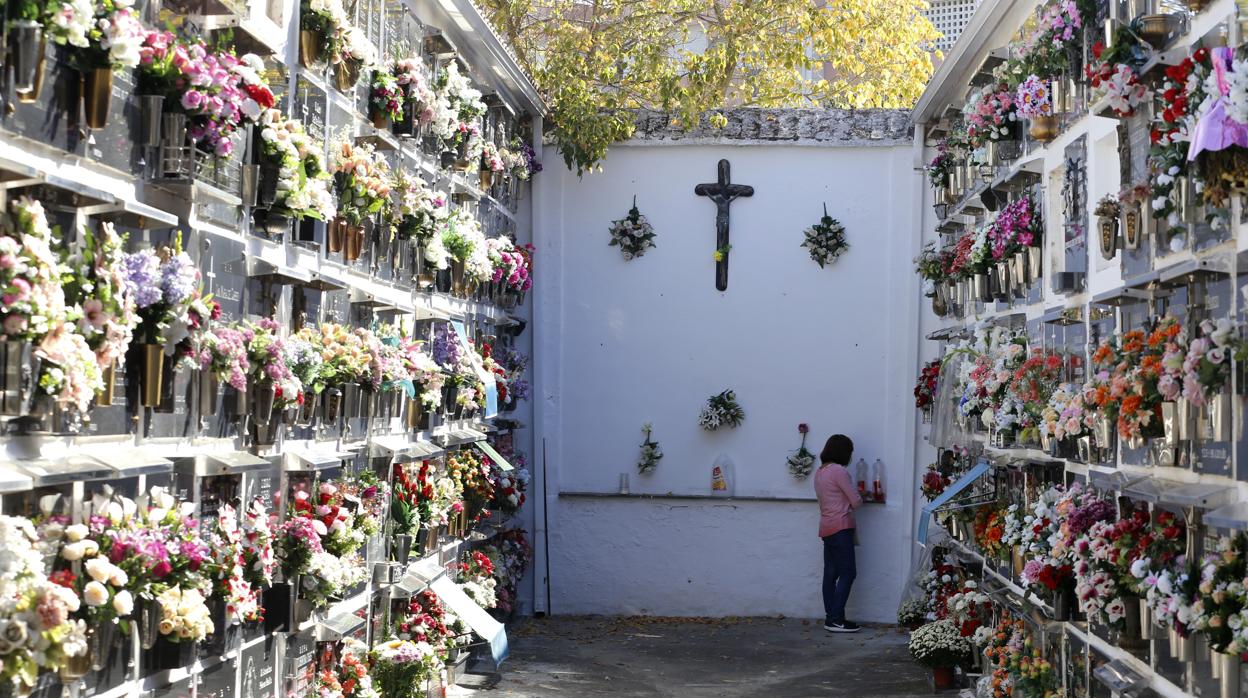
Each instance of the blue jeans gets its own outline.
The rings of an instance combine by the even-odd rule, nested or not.
[[[839,623],[845,621],[845,608],[856,573],[856,567],[854,547],[854,529],[846,529],[829,536],[823,537],[824,547],[824,568],[822,586],[822,592],[827,623]]]

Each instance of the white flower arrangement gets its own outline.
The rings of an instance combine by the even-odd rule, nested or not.
[[[807,424],[803,423],[797,426],[802,439],[799,449],[788,456],[786,462],[790,474],[797,479],[807,478],[813,470],[816,457],[805,446],[807,436],[809,429]]]
[[[645,439],[641,447],[641,454],[637,465],[639,473],[643,474],[647,474],[653,471],[663,457],[663,453],[658,442],[651,440],[652,426],[650,423],[645,423],[641,429],[645,435]]]
[[[200,590],[192,588],[184,589],[174,585],[156,597],[161,613],[158,629],[160,634],[175,642],[199,642],[215,631],[214,625],[203,594]]]
[[[909,649],[916,661],[928,667],[951,667],[965,664],[971,659],[974,649],[970,639],[963,637],[954,622],[946,619],[937,621],[920,627],[911,634]]]
[[[804,240],[801,246],[807,250],[812,260],[819,264],[821,268],[834,262],[849,249],[844,226],[828,215],[825,203],[823,216],[819,222],[804,231]]]
[[[705,431],[716,431],[722,426],[729,428],[736,428],[744,421],[745,413],[736,400],[734,390],[726,390],[709,399],[699,415],[699,424]]]
[[[927,604],[925,599],[916,599],[904,600],[898,610],[897,616],[898,624],[905,626],[908,625],[920,625],[926,622],[929,613]]]
[[[613,221],[609,232],[611,239],[607,245],[619,247],[622,255],[626,261],[642,256],[647,249],[656,247],[653,241],[656,234],[653,228],[644,215],[640,214],[634,197],[633,205],[625,218]]]

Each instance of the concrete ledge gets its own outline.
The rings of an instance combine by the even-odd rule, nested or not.
[[[688,128],[673,124],[673,117],[669,113],[647,110],[637,111],[636,131],[632,138],[615,146],[668,144],[673,145],[775,145],[780,144],[846,147],[868,147],[912,145],[912,129],[909,110],[773,109],[741,107],[718,111],[727,119],[727,124],[721,128],[712,127],[708,114],[704,115],[696,126]]]

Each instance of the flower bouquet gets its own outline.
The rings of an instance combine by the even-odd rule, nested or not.
[[[809,429],[807,424],[803,423],[798,425],[798,430],[801,436],[801,443],[797,451],[789,455],[786,461],[790,474],[797,478],[805,478],[812,472],[815,461],[815,456],[805,446],[807,436]]]
[[[914,394],[916,408],[929,412],[935,400],[936,391],[941,369],[943,363],[939,358],[924,365],[914,388]]]
[[[1248,593],[1245,589],[1244,580],[1248,574],[1248,536],[1240,533],[1232,537],[1220,539],[1215,552],[1205,562],[1200,572],[1197,600],[1194,607],[1196,615],[1195,627],[1205,635],[1212,650],[1221,653],[1239,655],[1248,650],[1248,624],[1243,623],[1248,606]]]
[[[640,474],[648,474],[654,470],[664,455],[657,441],[652,440],[652,425],[648,422],[643,425],[642,430],[645,438],[641,447],[641,452],[637,466]]]
[[[978,584],[973,580],[967,580],[964,584],[962,590],[948,597],[946,603],[947,609],[946,618],[954,623],[963,637],[970,637],[974,635],[977,629],[991,619],[992,613],[992,602],[988,595],[978,590]]]
[[[1030,129],[1032,137],[1045,142],[1053,139],[1056,135],[1057,126],[1049,81],[1032,73],[1018,87],[1016,93],[1019,114],[1031,122]]]
[[[391,122],[399,122],[403,117],[406,91],[398,82],[397,78],[392,70],[375,70],[373,74],[369,100],[370,117],[374,126],[379,129],[388,127]]]
[[[929,501],[933,501],[942,494],[951,483],[951,479],[940,472],[937,468],[936,464],[929,464],[928,468],[923,477],[920,484],[921,494]]]
[[[457,566],[457,583],[465,593],[484,609],[493,609],[497,604],[497,596],[496,591],[497,581],[494,577],[494,567],[491,559],[478,550],[465,552]]]
[[[95,235],[85,227],[82,231],[83,246],[80,254],[70,258],[66,266],[80,271],[72,276],[64,286],[67,305],[80,307],[83,313],[77,328],[95,355],[97,364],[102,371],[107,371],[123,360],[138,321],[136,310],[134,289],[129,285],[124,266],[125,257],[124,246],[126,237],[117,234],[111,222],[102,222]],[[111,384],[106,381],[105,390],[111,389]]]
[[[429,643],[395,639],[377,645],[372,653],[372,675],[374,685],[381,695],[391,698],[415,698],[426,694],[426,684],[434,680],[442,666],[437,649]]]
[[[85,413],[96,393],[104,387],[97,356],[76,321],[87,311],[84,330],[91,331],[90,322],[106,323],[102,304],[85,294],[87,288],[95,289],[89,276],[78,279],[53,250],[53,230],[49,227],[42,204],[26,196],[12,203],[10,216],[0,228],[0,312],[3,323],[6,362],[12,362],[6,370],[17,376],[25,375],[28,368],[37,381],[38,389],[15,378],[8,389],[19,396],[15,404],[4,404],[5,413],[15,417],[25,415],[32,407],[36,392],[49,396],[57,406]],[[79,301],[84,305],[68,306],[68,300]],[[101,285],[100,292],[107,294],[109,287]],[[73,296],[67,300],[65,285]]]
[[[382,212],[390,204],[391,186],[391,175],[385,160],[376,154],[372,146],[368,144],[356,144],[344,140],[332,146],[329,172],[334,176],[335,192],[338,198],[338,213],[350,226],[357,227],[366,219]]]
[[[198,347],[196,354],[200,368],[218,380],[222,380],[239,392],[245,392],[247,388],[247,377],[251,370],[248,352],[249,333],[244,329],[236,325],[217,325],[199,334],[197,338]]]
[[[656,234],[653,228],[644,215],[640,214],[634,197],[633,205],[625,218],[613,221],[609,233],[610,237],[609,246],[619,247],[625,262],[644,255],[645,251],[656,246],[653,241]]]
[[[307,218],[328,221],[337,215],[337,204],[331,189],[332,179],[326,167],[322,143],[307,134],[302,121],[285,118],[279,110],[269,108],[261,119],[259,135],[261,178],[260,204],[279,216],[300,220]]]
[[[427,67],[418,55],[397,60],[392,68],[397,83],[404,96],[402,116],[395,122],[394,132],[401,135],[415,136],[419,134],[422,127],[431,123],[435,115],[435,104],[437,97],[429,83]]]
[[[822,268],[829,264],[834,262],[849,249],[844,226],[828,215],[825,203],[823,216],[819,222],[804,231],[804,240],[801,246],[807,250],[811,259]]]
[[[74,582],[70,584],[63,574],[50,579],[46,574],[37,532],[29,518],[0,515],[0,543],[5,551],[0,567],[3,593],[0,608],[0,682],[9,682],[15,693],[29,693],[35,686],[40,671],[61,669],[88,652],[87,640],[88,626],[82,619],[70,616],[79,613],[82,603]]]
[[[729,428],[735,428],[744,422],[745,415],[744,411],[737,402],[734,390],[725,390],[719,394],[711,397],[699,415],[699,424],[705,431],[716,431],[722,426]]]
[[[265,70],[263,61],[252,53],[239,57],[227,52],[213,52],[201,41],[184,42],[167,32],[149,30],[141,46],[137,90],[140,94],[163,98],[164,113],[182,115],[185,119],[186,133],[194,144],[218,157],[229,157],[235,149],[234,135],[241,127],[260,123],[263,112],[275,106],[276,101],[263,76]],[[166,131],[163,135],[166,142],[182,145],[179,134]],[[166,175],[189,176],[193,173],[183,169]]]
[[[446,463],[448,476],[457,483],[459,490],[463,493],[464,508],[470,520],[474,520],[483,515],[488,515],[486,508],[494,497],[490,461],[471,450],[461,449],[448,455]]]

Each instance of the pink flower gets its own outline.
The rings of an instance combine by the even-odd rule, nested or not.
[[[198,110],[204,105],[204,94],[196,90],[189,90],[183,94],[181,101],[181,106],[187,110]]]
[[[83,305],[84,316],[88,324],[94,328],[102,328],[107,318],[103,310],[103,304],[100,300],[92,298],[86,301]]]
[[[16,335],[25,331],[28,326],[28,322],[25,317],[17,314],[11,314],[4,319],[4,330],[7,335]]]

